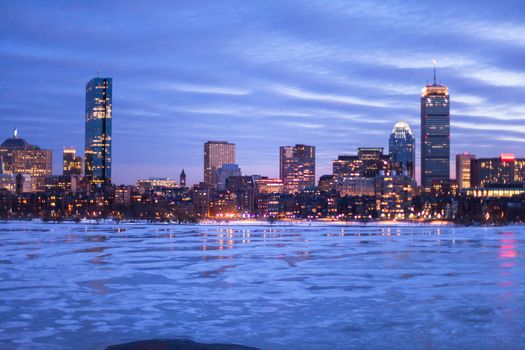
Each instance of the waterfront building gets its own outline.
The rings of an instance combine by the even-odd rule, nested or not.
[[[98,186],[111,184],[112,162],[112,78],[106,78],[98,77],[90,80],[86,85],[85,128],[85,175],[91,183]]]
[[[82,172],[82,161],[81,157],[76,155],[76,149],[71,147],[69,148],[63,148],[63,175],[67,176],[78,175],[80,176]]]
[[[220,219],[230,219],[236,217],[238,213],[237,208],[237,199],[235,194],[231,192],[227,191],[218,191],[214,196],[209,203],[209,216]]]
[[[412,213],[413,204],[412,202],[416,183],[412,176],[408,175],[406,171],[400,174],[393,170],[390,174],[385,174],[382,170],[375,180],[375,192],[377,208],[379,217],[383,219],[408,219]]]
[[[472,187],[506,187],[523,186],[525,179],[525,158],[517,158],[512,154],[502,154],[497,158],[480,158],[471,160]]]
[[[209,141],[204,144],[204,183],[210,188],[215,188],[217,184],[217,178],[214,177],[216,173],[215,171],[224,164],[236,164],[235,144],[224,141]]]
[[[315,146],[311,146],[299,144],[294,146],[280,146],[280,179],[283,180],[284,186],[284,191],[287,193],[294,193],[299,192],[308,187],[315,187]]]
[[[466,153],[458,154],[456,156],[456,180],[458,184],[459,190],[471,187],[471,168],[472,160],[476,158],[476,156],[467,152]]]
[[[396,170],[397,174],[402,174],[405,172],[414,179],[415,177],[415,140],[410,127],[407,123],[400,121],[395,124],[389,139],[389,152],[392,170]]]
[[[191,195],[193,207],[193,212],[196,216],[205,218],[209,216],[210,210],[210,201],[211,197],[210,195],[210,191],[206,183],[200,183],[200,184],[193,186],[191,191]]]

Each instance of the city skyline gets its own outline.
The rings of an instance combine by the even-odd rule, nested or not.
[[[237,145],[237,163],[245,173],[278,177],[279,146],[291,144],[316,145],[316,177],[331,173],[331,161],[341,154],[354,154],[359,146],[388,148],[388,132],[398,120],[407,120],[417,141],[416,174],[420,168],[419,92],[432,78],[432,58],[437,59],[438,79],[449,87],[451,97],[451,156],[468,151],[480,157],[493,157],[504,152],[522,156],[525,128],[525,74],[520,62],[524,54],[523,5],[519,2],[498,3],[476,12],[468,11],[470,3],[444,5],[439,16],[432,16],[433,6],[415,2],[401,2],[389,6],[376,2],[347,5],[341,2],[278,4],[270,2],[256,5],[230,1],[221,6],[198,3],[181,7],[109,4],[101,17],[89,17],[101,5],[96,3],[72,7],[66,3],[41,4],[3,3],[6,27],[2,31],[0,64],[9,68],[2,83],[0,108],[3,138],[8,138],[13,127],[18,127],[23,138],[53,152],[55,174],[61,167],[60,155],[63,147],[72,146],[83,151],[84,84],[100,70],[102,75],[114,78],[114,122],[113,183],[134,183],[137,179],[158,176],[177,177],[183,167],[191,184],[202,180],[202,144],[209,140],[227,140]],[[116,25],[109,38],[111,45],[100,45],[97,41],[99,30],[107,32],[107,22]],[[132,22],[140,29],[132,33],[118,30]],[[93,18],[93,26],[86,28],[80,24],[88,17]],[[60,31],[55,23],[67,23],[68,31]],[[56,131],[50,138],[49,127]]]

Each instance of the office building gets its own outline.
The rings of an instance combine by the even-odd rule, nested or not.
[[[471,177],[472,187],[523,187],[525,180],[525,158],[517,158],[512,154],[502,154],[497,158],[480,158],[471,160]]]
[[[215,188],[217,184],[217,178],[215,178],[216,170],[224,164],[236,164],[235,148],[235,144],[224,141],[209,141],[204,144],[204,183],[210,188]]]
[[[63,175],[68,176],[76,175],[80,176],[82,172],[82,162],[81,157],[76,155],[76,148],[63,148]]]
[[[468,153],[456,154],[456,182],[457,180],[459,190],[465,189],[471,187],[471,166],[472,160],[476,158],[476,156],[472,154]]]
[[[421,184],[425,189],[429,189],[434,181],[441,182],[448,182],[450,178],[450,104],[448,87],[436,83],[435,70],[434,71],[434,83],[426,86],[422,89],[421,101]]]
[[[280,146],[280,179],[282,179],[284,184],[284,191],[287,193],[294,193],[299,192],[308,187],[315,187],[315,146],[310,146],[298,144],[294,146]]]
[[[31,145],[23,139],[18,137],[18,133],[16,128],[12,137],[5,140],[0,146],[0,156],[2,159],[4,175],[16,175],[21,174],[26,175],[25,182],[24,191],[27,191],[29,180],[31,184],[30,192],[41,192],[45,190],[45,177],[52,175],[52,151],[43,149],[35,145]]]
[[[214,187],[217,191],[221,191],[225,190],[226,186],[226,182],[229,177],[240,176],[242,175],[241,170],[237,164],[222,164],[219,168],[214,169],[212,177],[214,181]]]
[[[415,178],[415,139],[409,126],[407,123],[400,121],[395,124],[389,139],[389,151],[391,166],[391,170],[395,170],[398,175],[406,173],[410,177]]]
[[[112,78],[107,78],[98,77],[89,81],[86,86],[85,134],[85,175],[91,183],[98,186],[111,183],[112,157]]]

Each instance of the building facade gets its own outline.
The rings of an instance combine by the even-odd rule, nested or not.
[[[315,146],[301,145],[300,144],[293,146],[280,146],[280,179],[283,180],[284,186],[284,191],[287,193],[294,193],[299,192],[308,187],[315,187]]]
[[[85,174],[89,181],[95,185],[111,184],[112,158],[112,78],[107,78],[98,77],[89,81],[86,86],[85,136]]]
[[[219,191],[225,190],[226,186],[227,179],[230,177],[234,177],[241,176],[242,174],[241,170],[237,164],[222,164],[220,167],[215,169],[213,174],[214,184],[214,188]]]
[[[76,155],[76,148],[63,148],[63,175],[68,176],[76,175],[80,176],[82,172],[82,162],[81,157]]]
[[[217,179],[215,178],[216,170],[224,164],[236,164],[235,144],[224,141],[209,141],[204,144],[204,183],[210,188],[214,188],[217,184]]]
[[[472,187],[519,187],[524,185],[525,179],[525,158],[517,158],[512,154],[502,154],[497,158],[480,158],[471,160],[472,182]]]
[[[456,182],[457,180],[459,190],[470,188],[472,185],[472,179],[471,170],[472,160],[476,158],[476,156],[472,154],[468,153],[456,154]]]
[[[396,122],[389,139],[389,152],[392,170],[395,170],[397,174],[402,174],[406,173],[409,177],[415,178],[415,140],[410,127],[406,122]]]
[[[41,192],[45,190],[45,177],[52,175],[52,150],[41,149],[37,146],[30,144],[23,139],[18,137],[16,128],[12,137],[5,140],[0,146],[0,157],[2,160],[3,173],[7,175],[16,175],[21,174],[31,180],[30,192]],[[29,180],[25,182],[29,183]]]
[[[421,98],[421,186],[427,189],[430,188],[435,181],[446,182],[450,180],[450,104],[448,88],[441,84],[437,85],[434,77],[434,83],[423,88]]]

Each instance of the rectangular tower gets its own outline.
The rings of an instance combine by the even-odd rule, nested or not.
[[[450,179],[450,105],[448,88],[441,84],[437,85],[434,78],[434,84],[428,85],[422,89],[421,104],[421,186],[427,189],[431,187],[433,182],[448,182]]]
[[[80,176],[82,171],[82,166],[81,157],[76,155],[76,149],[71,147],[69,148],[63,148],[63,175],[68,176],[76,175]]]
[[[85,174],[89,181],[96,185],[111,184],[112,152],[112,79],[98,77],[89,81],[86,86],[85,138]]]
[[[218,168],[219,168],[224,164],[235,164],[235,144],[224,141],[209,141],[204,144],[204,181],[209,188],[216,186],[216,181],[214,181],[214,174]]]
[[[280,179],[283,180],[284,186],[284,192],[289,193],[299,192],[308,187],[315,187],[315,146],[301,145],[300,144],[293,146],[280,146]]]
[[[472,187],[472,177],[471,166],[472,160],[476,158],[476,156],[472,154],[468,153],[456,154],[456,182],[457,180],[459,190]]]

